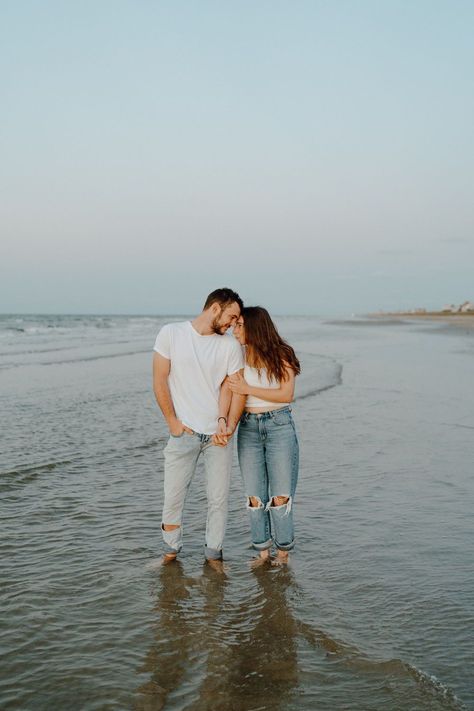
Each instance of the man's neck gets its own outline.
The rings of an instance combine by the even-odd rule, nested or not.
[[[204,314],[201,314],[195,318],[191,323],[192,326],[197,333],[204,336],[208,335],[212,335],[215,333],[210,322],[208,317]]]

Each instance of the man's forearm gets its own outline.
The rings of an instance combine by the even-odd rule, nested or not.
[[[232,392],[224,381],[220,388],[218,408],[218,418],[225,417],[227,423],[232,397]]]
[[[158,380],[154,385],[154,393],[158,404],[169,426],[176,419],[176,415],[173,404],[167,380]]]
[[[228,418],[228,428],[233,432],[236,428],[242,414],[244,410],[246,401],[246,395],[241,395],[234,393],[232,399],[229,411]]]

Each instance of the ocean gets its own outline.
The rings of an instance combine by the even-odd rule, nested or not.
[[[198,468],[185,509],[183,553],[177,563],[160,568],[163,453],[168,434],[151,389],[151,352],[159,326],[178,316],[0,316],[0,510],[2,575],[0,585],[0,709],[25,711],[118,710],[261,711],[270,710],[457,711],[474,707],[472,648],[474,613],[473,549],[474,389],[474,330],[440,322],[357,318],[277,317],[279,329],[295,348],[302,364],[293,411],[300,441],[301,469],[294,506],[297,546],[288,567],[249,568],[252,556],[243,488],[235,456],[223,575],[204,564],[203,547],[206,507],[202,464]]]

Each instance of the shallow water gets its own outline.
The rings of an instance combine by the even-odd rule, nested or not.
[[[280,329],[296,347],[304,366],[293,411],[300,438],[302,462],[295,509],[298,545],[288,569],[262,568],[252,571],[243,488],[235,465],[225,551],[226,570],[223,576],[202,563],[205,504],[202,467],[195,476],[186,509],[184,551],[179,563],[158,569],[164,426],[151,393],[150,354],[156,332],[166,318],[124,317],[0,317],[1,469],[2,578],[0,592],[1,709],[172,709],[258,711],[266,709],[457,710],[472,707],[473,537],[472,533],[474,436],[473,334],[433,324],[281,318]]]

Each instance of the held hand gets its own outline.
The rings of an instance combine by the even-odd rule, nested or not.
[[[218,423],[218,428],[216,433],[212,437],[212,442],[215,446],[219,446],[223,447],[227,445],[228,441],[233,434],[233,430],[229,428],[225,421],[222,418]]]
[[[222,435],[216,433],[212,435],[212,445],[220,447],[225,447],[227,444],[227,438]]]
[[[226,382],[230,390],[234,393],[242,395],[249,395],[249,385],[241,374],[242,373],[236,373],[227,377]]]

